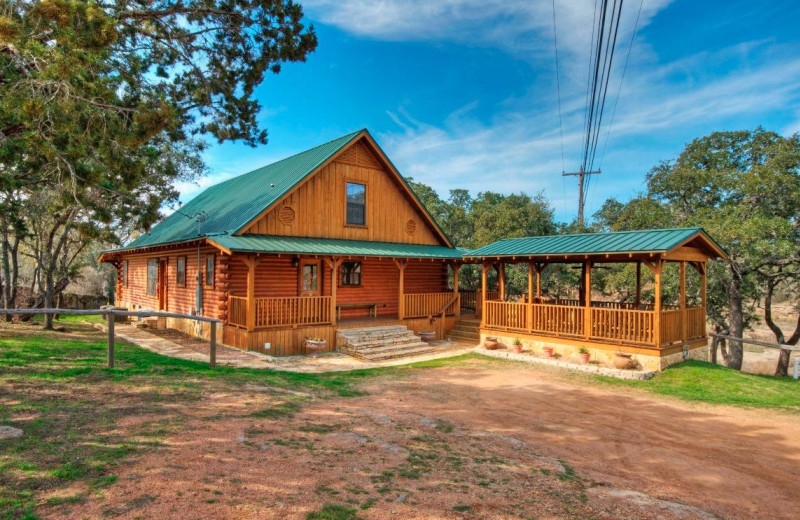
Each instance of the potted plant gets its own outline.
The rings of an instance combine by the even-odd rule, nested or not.
[[[523,346],[518,337],[514,342],[513,344],[514,350],[516,353],[522,353],[523,349]]]
[[[552,358],[554,353],[554,347],[550,346],[544,346],[543,349],[544,356],[547,358]]]
[[[420,337],[424,342],[429,343],[434,341],[436,336],[436,332],[434,331],[420,331],[419,333]]]
[[[620,369],[629,369],[633,367],[632,354],[622,353],[621,351],[615,353],[613,359],[613,364],[615,368]]]
[[[320,351],[325,350],[327,346],[327,342],[324,338],[316,337],[307,337],[305,341],[306,348],[312,352],[312,355],[316,355]]]
[[[587,364],[589,361],[590,357],[590,353],[586,347],[580,347],[578,351],[581,364]]]
[[[488,350],[494,350],[498,348],[498,341],[497,337],[491,336],[486,336],[484,340],[484,347]]]

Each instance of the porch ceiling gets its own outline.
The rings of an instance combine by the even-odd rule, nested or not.
[[[254,235],[221,235],[208,237],[208,239],[222,248],[230,252],[342,256],[442,259],[460,260],[466,251],[462,249],[443,246],[394,243],[301,237]]]

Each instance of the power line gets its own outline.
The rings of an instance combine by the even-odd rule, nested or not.
[[[611,117],[604,145],[599,164],[599,168],[602,168],[602,165],[608,144],[611,131],[614,121],[617,107],[623,83],[631,53],[635,37],[637,31],[643,4],[643,0],[640,0],[640,3],[629,45],[629,47],[623,69]]]
[[[562,168],[562,172],[565,171],[564,147],[563,132],[563,125],[561,103],[560,83],[559,64],[558,52],[557,33],[557,26],[556,17],[555,0],[552,0],[553,26],[555,57],[556,70],[557,90],[558,103],[559,123],[561,148]]]

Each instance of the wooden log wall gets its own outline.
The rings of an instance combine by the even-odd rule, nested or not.
[[[337,303],[378,303],[378,316],[396,316],[398,311],[399,270],[391,258],[353,258],[352,261],[362,261],[362,286],[337,286]],[[262,256],[256,268],[255,298],[299,296],[299,277],[298,268],[292,265],[293,256]],[[405,293],[441,292],[447,290],[447,265],[441,260],[432,261],[428,260],[421,261],[413,260],[407,265],[405,277]],[[238,296],[246,296],[247,267],[234,255],[229,261],[231,294]],[[331,270],[322,262],[321,267],[322,295],[331,295]],[[342,318],[368,317],[370,310],[365,308],[342,309]]]
[[[121,260],[128,260],[128,286],[122,286],[122,261],[119,265],[118,272],[119,285],[116,300],[117,305],[135,309],[143,308],[159,310],[159,297],[147,295],[147,263],[149,259],[167,259],[166,279],[167,285],[167,307],[165,311],[181,313],[191,313],[195,305],[195,298],[197,266],[197,248],[184,248],[157,252],[126,255]],[[217,249],[204,246],[201,250],[201,269],[205,269],[205,260],[208,255],[214,255],[215,274],[213,287],[203,287],[203,311],[204,316],[227,319],[228,259],[221,255]],[[186,282],[184,287],[177,286],[177,257],[186,257]]]

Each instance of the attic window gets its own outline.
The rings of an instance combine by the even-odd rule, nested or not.
[[[362,226],[366,226],[366,185],[357,183],[347,182],[346,185],[346,224],[351,225]]]

